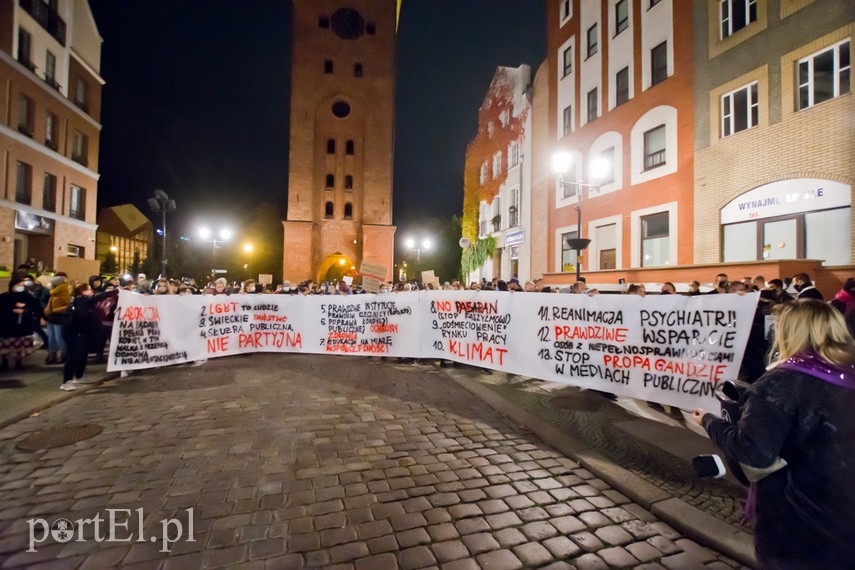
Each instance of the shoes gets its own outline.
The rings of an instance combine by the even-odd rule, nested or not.
[[[126,378],[130,376],[130,371],[126,370],[122,370],[120,373],[120,378]]]
[[[64,382],[60,387],[61,390],[66,391],[72,391],[77,389],[77,387],[71,382]]]
[[[53,364],[57,363],[57,357],[55,353],[49,353],[44,362],[46,365],[49,364]]]
[[[204,365],[207,361],[207,359],[199,359],[201,360],[196,360],[192,362],[190,366],[192,367],[196,367]]]
[[[81,378],[79,379],[74,379],[73,382],[75,385],[82,384],[89,384],[93,382],[94,381],[88,378]]]

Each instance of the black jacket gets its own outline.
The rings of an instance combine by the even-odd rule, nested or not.
[[[26,336],[33,334],[36,325],[42,317],[42,310],[37,300],[30,294],[25,291],[21,292],[10,291],[0,295],[0,337],[7,338],[14,338]],[[17,307],[23,308],[23,313],[17,313],[13,311]]]

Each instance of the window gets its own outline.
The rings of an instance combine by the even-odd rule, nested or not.
[[[16,189],[15,200],[20,203],[29,204],[31,203],[32,172],[32,167],[28,164],[18,161],[17,160],[16,175]]]
[[[573,163],[568,171],[562,178],[562,182],[560,183],[561,193],[561,198],[564,199],[576,198],[578,189],[577,182],[578,179],[576,169],[576,163],[574,159]]]
[[[349,220],[353,219],[353,208],[352,203],[348,202],[346,202],[344,208],[344,219]]]
[[[68,257],[77,258],[83,258],[85,250],[83,246],[74,245],[72,244],[68,244],[66,249]]]
[[[508,210],[508,227],[515,227],[519,225],[519,209],[520,191],[517,187],[510,191],[510,202]]]
[[[57,178],[53,175],[45,172],[43,185],[42,208],[46,211],[56,212],[56,198]]]
[[[330,25],[330,20],[328,16],[319,16],[319,28],[324,29],[329,29]]]
[[[86,166],[88,163],[88,137],[78,131],[74,130],[72,138],[72,160]]]
[[[594,121],[598,116],[598,92],[597,87],[588,92],[587,97],[587,122],[589,123]]]
[[[46,51],[45,60],[45,81],[52,86],[56,87],[55,75],[56,69],[56,58],[54,54],[49,51]]]
[[[18,131],[30,137],[33,137],[33,121],[34,105],[33,100],[24,94],[20,94],[19,101],[19,114]]]
[[[487,179],[487,166],[486,162],[481,165],[479,177],[480,183],[482,185],[486,183]]]
[[[628,67],[625,67],[616,74],[616,106],[623,104],[629,100],[629,74]]]
[[[500,114],[499,118],[501,126],[505,127],[509,124],[510,116],[510,112],[508,109],[504,109]]]
[[[659,83],[667,78],[667,42],[662,42],[651,50],[651,86]]]
[[[492,219],[493,231],[495,232],[501,230],[501,200],[499,196],[494,199],[493,206],[493,213],[494,215]]]
[[[84,189],[71,184],[69,212],[70,217],[81,220],[85,219],[86,191]]]
[[[332,201],[327,201],[325,204],[325,211],[324,215],[325,219],[333,219],[334,206]]]
[[[567,47],[563,52],[563,77],[569,76],[572,72],[572,47]]]
[[[498,178],[501,173],[502,167],[502,152],[500,151],[495,153],[493,157],[492,172],[492,178],[494,179]]]
[[[353,189],[353,176],[351,175],[346,175],[345,178],[345,190],[352,191]]]
[[[619,0],[615,6],[615,13],[616,31],[615,35],[618,35],[628,27],[629,13],[628,0]]]
[[[568,241],[578,239],[578,231],[573,231],[561,234],[561,272],[571,272],[575,271],[577,260],[577,251],[571,248]]]
[[[598,49],[597,24],[593,24],[587,31],[587,58],[589,58],[596,54]]]
[[[561,23],[572,16],[572,4],[571,0],[561,0],[560,5],[560,19]]]
[[[494,133],[494,128],[495,130],[494,123],[490,120],[487,124],[487,131],[488,137],[492,137]]]
[[[358,78],[363,76],[363,66],[361,63],[358,63],[354,64],[354,77],[358,77]]]
[[[572,105],[568,105],[568,106],[564,108],[563,115],[563,136],[569,135],[572,131]]]
[[[52,113],[47,113],[46,122],[45,145],[54,150],[57,150],[57,129],[58,121],[57,116]]]
[[[648,170],[665,164],[666,160],[666,136],[665,125],[663,124],[644,133],[644,170]]]
[[[514,167],[518,165],[520,161],[520,146],[518,142],[514,141],[509,144],[508,159],[508,168]]]
[[[330,190],[334,188],[335,184],[335,178],[334,174],[327,174],[325,179],[325,183],[326,189]]]
[[[721,38],[723,39],[729,36],[753,22],[757,21],[757,11],[756,0],[720,0],[721,12]]]
[[[334,66],[333,61],[329,59],[325,59],[324,62],[324,73],[327,74],[333,74]]]
[[[366,33],[369,35],[375,35],[376,33],[376,26],[375,22],[371,21],[367,21],[369,22],[366,22]]]
[[[603,175],[602,179],[597,181],[600,185],[605,186],[614,183],[615,179],[615,147],[611,147],[600,152],[599,160],[603,161],[604,164],[608,166],[608,170]]]
[[[670,264],[669,253],[670,248],[669,225],[669,213],[668,211],[641,217],[642,255],[641,254],[642,267],[661,266]]]
[[[87,86],[84,80],[78,77],[76,84],[75,104],[84,111],[88,111],[87,100]]]
[[[329,154],[335,154],[336,150],[336,143],[335,139],[330,138],[332,139],[327,139],[326,149],[326,153]]]
[[[345,154],[348,155],[354,155],[354,148],[355,148],[353,140],[347,140],[346,143]]]
[[[850,89],[850,41],[846,40],[819,53],[799,61],[798,66],[799,94],[798,105],[799,110],[807,108],[847,93]]]
[[[755,82],[749,85],[724,95],[722,99],[722,127],[721,136],[725,137],[758,125],[758,84]]]
[[[19,28],[18,32],[18,54],[17,58],[20,63],[32,71],[35,71],[35,66],[31,60],[31,47],[32,41],[30,33],[22,28]]]

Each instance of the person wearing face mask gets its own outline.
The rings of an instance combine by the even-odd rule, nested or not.
[[[70,311],[71,315],[68,321],[63,325],[62,330],[68,352],[68,356],[63,369],[63,382],[60,389],[67,391],[76,389],[76,384],[88,383],[83,378],[86,368],[88,353],[96,348],[102,334],[101,322],[96,309],[96,303],[110,293],[101,293],[96,295],[89,283],[79,283],[74,290],[74,295]]]
[[[705,294],[724,294],[729,292],[728,276],[723,273],[719,273],[716,277],[714,284],[716,286],[711,290]]]
[[[803,299],[808,298],[820,300],[824,300],[821,292],[815,288],[809,276],[805,273],[799,273],[793,276],[793,286],[798,293],[797,299]]]
[[[28,293],[23,279],[19,277],[13,277],[10,282],[9,291],[0,295],[0,355],[2,359],[0,363],[0,370],[7,370],[13,360],[15,370],[23,370],[23,359],[34,351],[33,340],[32,336],[38,323],[42,317],[42,310],[36,299]]]

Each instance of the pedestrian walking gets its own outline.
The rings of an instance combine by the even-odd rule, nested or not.
[[[89,352],[95,350],[101,343],[101,338],[103,334],[101,322],[97,313],[96,304],[102,297],[111,293],[102,293],[96,296],[89,283],[80,283],[75,288],[68,321],[62,326],[62,333],[67,346],[68,356],[63,369],[63,382],[61,386],[62,390],[76,390],[75,384],[87,383],[84,377]]]
[[[37,300],[26,290],[25,278],[17,276],[10,280],[9,291],[0,295],[0,370],[8,370],[12,364],[15,370],[23,370],[23,359],[35,351],[33,335],[42,316],[42,310]],[[33,280],[28,275],[26,279]]]
[[[777,332],[773,353],[777,355],[769,371],[749,387],[741,402],[741,417],[736,425],[699,409],[693,415],[694,421],[705,428],[713,441],[728,457],[741,463],[752,482],[745,514],[753,514],[756,555],[762,569],[816,568],[831,569],[855,568],[855,477],[855,385],[855,345],[838,310],[820,301],[808,299],[779,305],[775,310]]]

